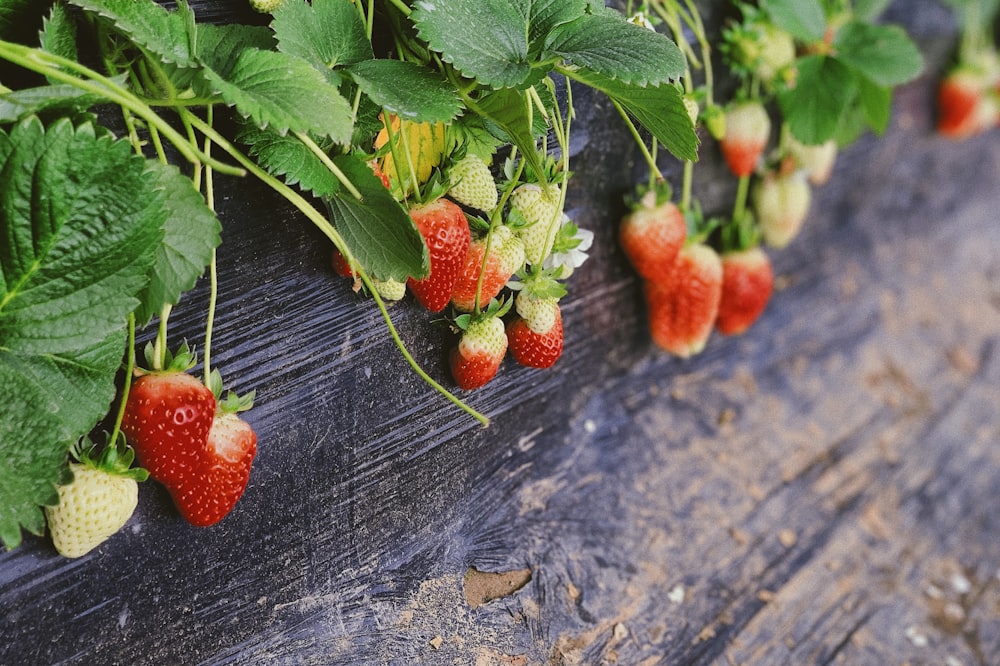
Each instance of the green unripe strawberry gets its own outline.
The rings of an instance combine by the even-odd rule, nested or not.
[[[285,0],[249,0],[249,3],[252,9],[260,13],[272,13],[284,4]]]
[[[529,328],[539,333],[545,333],[554,325],[559,314],[558,299],[550,297],[540,298],[531,294],[529,290],[520,290],[515,300],[515,310],[519,316],[525,320]]]
[[[87,554],[120,530],[133,514],[138,500],[138,482],[148,477],[146,470],[130,468],[134,455],[131,449],[121,444],[107,446],[98,460],[92,458],[93,445],[87,443],[87,447],[78,453],[79,462],[69,464],[74,478],[68,485],[58,486],[59,504],[45,508],[51,538],[56,549],[63,557],[74,558]]]
[[[478,155],[468,154],[450,169],[449,178],[452,185],[448,192],[449,196],[458,202],[471,208],[484,211],[490,211],[496,206],[498,199],[498,193],[496,185],[488,166]]]
[[[517,234],[523,241],[528,264],[540,265],[551,251],[556,231],[553,227],[561,221],[559,206],[560,202],[560,192],[558,187],[549,185],[544,188],[537,184],[523,184],[514,190],[510,198],[511,208],[524,219],[525,225],[517,229]]]
[[[384,280],[373,279],[373,285],[383,300],[392,301],[396,301],[400,300],[405,296],[406,290],[406,283],[390,279]]]

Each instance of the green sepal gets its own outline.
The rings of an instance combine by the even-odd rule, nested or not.
[[[225,392],[225,396],[223,398],[224,384],[221,374],[217,369],[213,369],[208,378],[207,385],[215,397],[217,402],[217,411],[221,413],[233,414],[249,410],[253,407],[256,391],[254,390],[241,396],[230,390]]]
[[[164,354],[163,372],[186,372],[195,366],[197,362],[197,356],[195,350],[189,347],[185,339],[175,353],[167,349]],[[143,354],[147,367],[151,370],[137,369],[140,374],[151,372],[156,366],[156,348],[150,340],[143,349]]]
[[[146,469],[139,467],[133,467],[135,456],[134,449],[128,445],[124,433],[118,431],[114,441],[109,441],[103,446],[98,445],[89,437],[85,437],[74,444],[70,450],[70,456],[85,466],[116,476],[131,479],[138,482],[146,481],[150,475]],[[105,432],[105,439],[109,439],[110,435]]]

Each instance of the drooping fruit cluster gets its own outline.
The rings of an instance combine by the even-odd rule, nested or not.
[[[757,237],[739,230],[733,223],[723,229],[721,253],[708,244],[707,239],[719,223],[715,220],[705,221],[694,210],[686,217],[670,199],[670,188],[662,184],[654,188],[640,191],[632,210],[622,221],[619,230],[619,241],[626,255],[642,279],[651,339],[659,348],[683,359],[703,351],[714,329],[725,335],[743,334],[761,314],[770,298],[773,281],[770,262],[766,255],[755,243]]]
[[[458,340],[448,359],[452,376],[459,389],[475,389],[491,381],[509,351],[517,363],[532,368],[552,367],[563,352],[563,323],[559,300],[566,292],[564,282],[584,260],[593,234],[578,229],[562,212],[566,177],[563,165],[539,153],[544,170],[540,173],[510,159],[504,164],[502,181],[495,177],[489,165],[494,154],[473,153],[445,126],[439,138],[429,126],[391,119],[393,131],[424,141],[425,150],[414,152],[405,171],[394,169],[389,136],[376,140],[376,160],[371,163],[376,173],[386,175],[383,184],[405,205],[427,249],[428,274],[409,278],[403,288],[388,298],[383,284],[373,279],[374,286],[385,300],[400,300],[407,290],[430,313],[442,313],[450,303],[453,313],[450,319]],[[355,279],[355,290],[360,289],[359,276],[340,252],[333,251],[333,267],[337,274]]]
[[[222,378],[215,372],[210,378],[211,389],[188,372],[194,363],[193,355],[184,346],[164,370],[140,371],[133,381],[125,406],[121,428],[135,450],[138,463],[149,471],[151,477],[165,486],[182,516],[194,526],[207,526],[217,523],[231,511],[245,490],[257,448],[257,438],[252,428],[236,414],[252,407],[253,393],[240,397],[230,393],[222,399]]]

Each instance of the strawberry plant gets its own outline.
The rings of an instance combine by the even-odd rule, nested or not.
[[[216,281],[214,255],[223,233],[214,209],[214,180],[219,177],[249,178],[281,195],[326,236],[345,267],[369,293],[407,364],[445,398],[485,424],[489,421],[423,370],[404,347],[383,299],[402,296],[400,286],[436,280],[437,250],[410,212],[434,206],[449,183],[456,201],[487,214],[486,234],[497,233],[508,216],[512,232],[530,238],[532,272],[551,271],[565,280],[584,255],[585,238],[562,214],[570,175],[568,144],[573,85],[594,88],[681,159],[695,160],[698,142],[676,82],[685,69],[685,56],[674,42],[588,0],[403,3],[352,3],[339,0],[256,2],[254,8],[269,15],[267,26],[201,24],[183,0],[170,10],[150,0],[70,0],[38,3],[0,1],[0,63],[16,75],[0,86],[0,235],[9,241],[0,246],[0,381],[10,389],[0,421],[0,451],[10,462],[0,473],[0,538],[9,549],[20,542],[22,529],[41,534],[45,526],[41,507],[58,503],[57,483],[67,480],[68,450],[106,417],[132,436],[157,477],[170,488],[176,477],[143,434],[157,427],[125,407],[139,403],[153,377],[170,373],[199,394],[212,381],[211,346]],[[171,366],[168,323],[171,310],[207,270],[210,285],[202,380]],[[133,375],[136,331],[153,333],[148,373],[132,382],[115,382],[124,357],[125,377]],[[495,203],[482,165],[459,167],[461,158],[473,155],[489,168],[501,145],[511,146]],[[529,185],[540,188],[548,206],[541,216],[513,191]],[[378,19],[378,31],[392,39],[391,57],[372,47]],[[454,253],[454,263],[464,263],[471,235],[467,227]],[[228,435],[244,429],[227,416],[215,415],[208,433],[225,420]],[[472,300],[471,320],[484,316],[482,294]],[[430,309],[446,307],[453,290],[444,288]],[[40,36],[28,27],[39,13],[47,15]],[[186,446],[201,440],[203,426],[186,434]],[[465,213],[449,218],[458,230],[470,220]],[[553,82],[565,82],[560,103]],[[193,516],[171,488],[184,516]]]

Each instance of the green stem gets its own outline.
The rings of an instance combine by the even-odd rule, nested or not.
[[[161,309],[157,334],[154,344],[153,365],[153,370],[163,370],[166,364],[167,346],[167,334],[168,322],[172,306],[166,303]]]
[[[749,189],[750,175],[740,177],[732,216],[732,220],[737,224],[741,222],[745,215]]]
[[[639,147],[651,171],[655,174],[657,179],[664,180],[664,178],[648,148],[645,144],[635,126],[620,103],[612,99],[612,103],[621,116],[635,141]]]
[[[185,159],[193,164],[201,161],[212,164],[219,172],[234,175],[245,175],[242,171],[231,166],[211,159],[189,144],[180,133],[132,93],[119,85],[114,81],[79,63],[43,51],[0,40],[0,57],[20,66],[89,93],[102,97],[129,111],[146,122],[148,127],[156,129],[173,144]],[[62,69],[74,71],[86,77],[82,79],[68,73]]]
[[[111,435],[108,441],[112,444],[117,442],[119,435],[125,412],[132,381],[132,376],[135,366],[135,317],[134,312],[128,314],[126,357],[126,361],[123,385],[121,390],[120,401]]]
[[[390,335],[404,358],[416,374],[447,399],[485,426],[489,424],[489,419],[475,410],[451,393],[432,378],[422,369],[409,352],[396,330],[386,307],[366,271],[356,261],[342,237],[324,216],[297,192],[269,174],[240,152],[228,140],[199,118],[193,117],[192,122],[203,135],[210,139],[259,180],[282,196],[307,217],[334,245],[343,254],[350,265],[357,267],[358,274],[372,295],[389,331]]]
[[[217,249],[213,247],[209,264],[209,299],[203,353],[203,381],[206,386],[210,386],[211,366],[211,352],[218,293],[217,258]],[[205,198],[206,204],[211,211],[215,212],[214,175],[214,171],[210,166],[205,169],[204,177],[205,183]],[[212,107],[208,108],[206,122],[211,127],[213,120]],[[211,141],[207,138],[205,139],[204,153],[209,154],[211,147]]]

